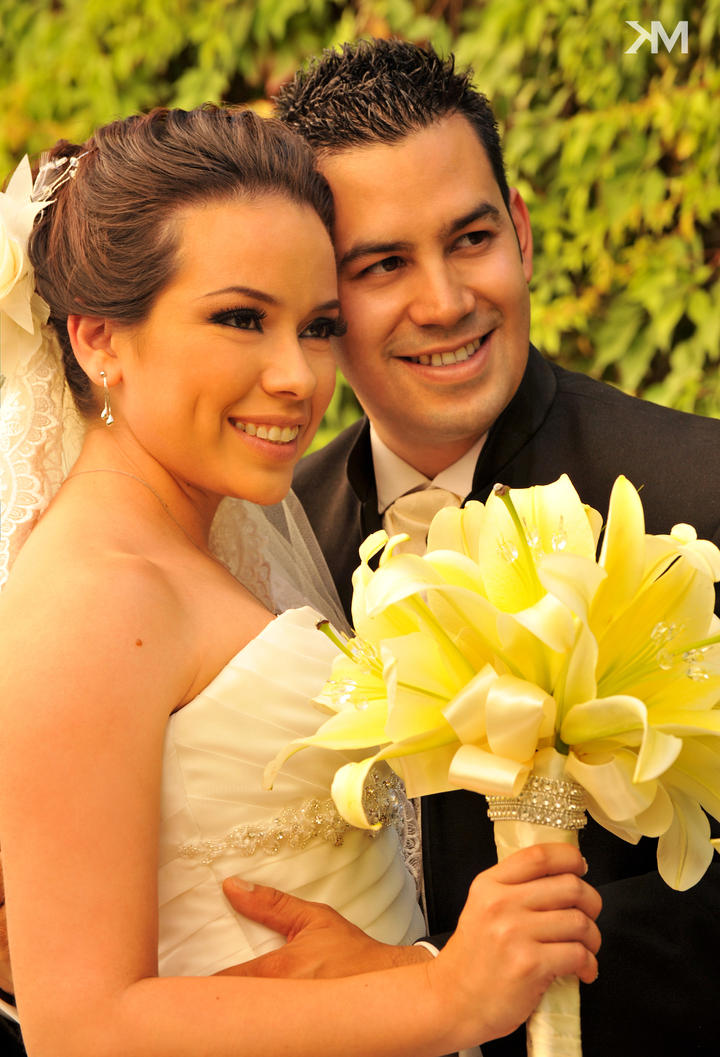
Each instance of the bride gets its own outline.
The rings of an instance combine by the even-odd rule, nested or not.
[[[304,146],[278,125],[243,112],[207,107],[190,112],[160,110],[103,127],[82,148],[61,141],[44,162],[30,194],[30,173],[16,175],[2,201],[6,257],[16,269],[0,289],[4,349],[4,517],[2,564],[13,569],[0,598],[0,825],[14,981],[27,1052],[51,1057],[275,1054],[431,1057],[508,1032],[527,1017],[553,976],[575,972],[588,983],[596,974],[598,896],[580,879],[584,866],[574,849],[560,845],[526,850],[476,879],[456,934],[435,960],[417,947],[400,968],[321,980],[274,980],[223,974],[283,942],[280,936],[231,910],[221,880],[231,874],[331,905],[376,940],[403,945],[422,935],[423,925],[398,839],[402,800],[391,776],[379,774],[368,791],[368,808],[384,826],[374,840],[343,823],[328,796],[337,757],[319,752],[298,755],[271,792],[262,788],[262,768],[289,739],[311,732],[321,718],[311,704],[328,675],[335,648],[315,627],[320,614],[342,620],[317,552],[284,497],[329,400],[334,383],[333,343],[343,334],[330,237],[332,201]]]

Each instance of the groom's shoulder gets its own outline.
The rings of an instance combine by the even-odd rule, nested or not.
[[[350,455],[367,426],[367,421],[363,418],[353,423],[322,448],[304,457],[295,469],[293,487],[303,504],[310,495],[317,495],[318,491],[334,490],[347,484],[347,463]]]

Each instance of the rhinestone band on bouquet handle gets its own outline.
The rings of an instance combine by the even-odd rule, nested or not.
[[[707,814],[720,819],[720,622],[714,613],[714,582],[720,579],[720,550],[683,523],[666,535],[646,535],[640,494],[623,476],[614,483],[605,528],[599,513],[583,503],[566,475],[552,484],[522,489],[497,488],[486,502],[441,510],[432,521],[425,555],[393,553],[399,538],[377,532],[363,543],[353,582],[353,639],[322,626],[340,649],[330,678],[317,702],[331,714],[314,736],[291,743],[265,770],[268,786],[289,755],[309,745],[371,755],[337,769],[331,793],[340,814],[354,826],[373,828],[363,809],[363,787],[374,766],[389,766],[403,779],[409,798],[460,788],[487,795],[500,858],[519,846],[552,840],[576,843],[587,811],[597,823],[633,844],[643,836],[658,838],[658,870],[668,886],[683,891],[700,881],[720,844],[711,838]],[[567,978],[555,983],[528,1022],[528,1047],[533,1057],[580,1057],[579,982]],[[380,552],[377,570],[368,564]]]
[[[564,758],[553,749],[546,749],[537,754],[534,767],[517,797],[488,796],[488,814],[493,823],[498,862],[520,849],[545,842],[563,842],[578,846],[578,833],[586,825],[585,796],[579,783],[564,778]],[[541,1057],[546,1054],[555,1057],[581,1057],[579,980],[575,976],[557,978],[546,991],[528,1022],[526,1027],[528,1057]]]

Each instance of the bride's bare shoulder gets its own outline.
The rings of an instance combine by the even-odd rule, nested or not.
[[[192,668],[195,649],[196,630],[191,610],[171,572],[146,554],[120,544],[109,533],[61,518],[38,524],[21,551],[0,596],[0,622],[3,628],[0,665],[29,651],[45,660],[50,671],[83,670],[94,653],[124,663],[131,657],[148,656],[148,647],[182,678]]]
[[[0,596],[0,663],[14,667],[29,642],[35,655],[44,657],[48,666],[63,672],[88,671],[91,657],[110,657],[122,683],[130,673],[144,672],[144,678],[152,679],[155,671],[164,673],[163,702],[171,711],[193,698],[241,648],[264,628],[272,615],[215,560],[170,535],[167,540],[119,525],[116,532],[111,518],[96,517],[90,525],[71,509],[43,520],[29,537]]]

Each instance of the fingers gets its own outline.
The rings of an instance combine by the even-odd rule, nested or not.
[[[571,845],[556,843],[526,848],[475,878],[461,922],[473,931],[477,940],[482,936],[485,950],[496,950],[496,957],[507,959],[523,951],[548,982],[553,976],[575,974],[585,982],[592,982],[597,974],[597,955],[602,940],[596,923],[602,904],[599,894],[581,878],[586,867],[577,849]]]
[[[546,911],[576,908],[593,921],[599,916],[602,906],[600,894],[582,879],[587,866],[575,846],[557,843],[533,846],[523,849],[478,876],[471,887],[471,892],[477,889],[479,898],[488,885],[499,884],[504,895],[533,911]]]
[[[522,849],[509,856],[492,869],[496,874],[496,879],[506,884],[514,884],[526,882],[539,877],[567,873],[572,873],[582,878],[587,871],[587,864],[575,845],[558,842],[540,844]]]
[[[592,954],[597,954],[601,945],[601,935],[597,924],[581,911],[576,909],[559,911],[549,911],[537,916],[534,927],[535,938],[540,942],[549,943],[556,943],[579,942]]]
[[[523,893],[523,901],[529,909],[540,911],[562,910],[572,908],[576,908],[593,921],[597,920],[602,908],[602,900],[598,892],[591,886],[573,874],[563,874],[558,876],[544,877],[515,887]]]
[[[323,904],[309,902],[264,885],[253,885],[237,877],[230,877],[223,882],[223,890],[226,897],[237,912],[291,939],[299,932],[306,928],[322,923],[332,911]]]
[[[224,975],[233,975],[315,979],[356,975],[428,960],[428,953],[420,948],[395,946],[378,942],[328,906],[303,900],[266,886],[250,885],[238,878],[229,878],[223,883],[225,894],[236,911],[286,936],[288,943],[254,960],[224,971]]]
[[[543,960],[547,975],[547,985],[554,979],[576,975],[583,983],[592,984],[598,977],[598,965],[596,956],[581,943],[551,943],[543,946]]]
[[[524,888],[524,901],[529,908],[536,910],[547,910],[576,907],[592,919],[596,920],[602,908],[602,901],[597,891],[581,879],[587,871],[587,864],[574,845],[557,842],[533,846],[521,850],[510,856],[487,873],[502,884]]]

